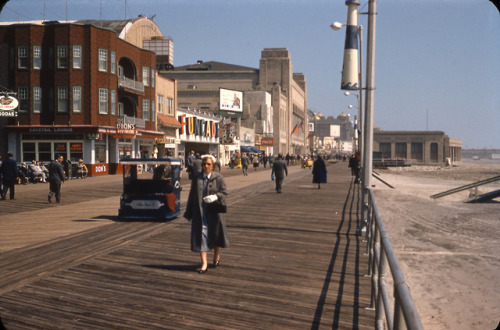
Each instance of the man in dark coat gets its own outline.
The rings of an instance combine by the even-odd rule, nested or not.
[[[318,155],[316,160],[314,161],[312,170],[313,178],[313,183],[317,183],[318,185],[318,189],[320,189],[320,184],[322,183],[326,183],[327,181],[327,174],[326,165],[324,161],[320,155]]]
[[[243,153],[242,157],[241,158],[241,164],[244,177],[248,175],[248,167],[250,163],[250,161],[246,153]]]
[[[56,199],[56,203],[61,203],[60,197],[61,197],[60,191],[62,182],[66,181],[65,180],[65,175],[63,165],[62,166],[63,156],[61,155],[57,155],[56,159],[48,165],[49,174],[50,192],[49,190],[48,199],[49,203],[51,203],[51,197],[55,194]]]
[[[272,170],[272,174],[275,178],[276,188],[277,193],[281,193],[282,182],[283,182],[284,177],[288,175],[287,165],[285,161],[284,162],[283,157],[280,153],[277,160],[273,163]]]
[[[3,187],[1,191],[1,198],[5,201],[7,192],[10,188],[10,199],[13,200],[15,199],[15,184],[19,175],[17,167],[17,162],[13,159],[13,155],[10,151],[7,154],[7,160],[3,161],[0,167],[0,172],[2,177]]]

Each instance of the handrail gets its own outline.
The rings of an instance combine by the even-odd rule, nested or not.
[[[369,195],[367,203],[368,215],[366,227],[367,249],[369,256],[369,274],[372,278],[372,283],[371,308],[375,308],[376,314],[376,329],[385,329],[385,325],[389,330],[398,329],[422,330],[423,327],[416,308],[411,297],[409,287],[405,279],[379,212],[375,197],[372,189],[368,189]],[[392,275],[393,289],[391,300],[387,286],[387,276]],[[394,303],[394,308],[391,307],[392,303]]]

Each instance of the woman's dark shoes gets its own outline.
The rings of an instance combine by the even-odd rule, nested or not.
[[[213,262],[213,267],[216,268],[219,266],[220,262],[220,258],[216,259],[214,259]]]
[[[205,274],[208,270],[208,266],[206,269],[203,269],[199,268],[195,270],[200,274]]]

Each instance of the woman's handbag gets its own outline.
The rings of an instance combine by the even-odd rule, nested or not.
[[[225,202],[223,202],[219,200],[218,200],[207,205],[208,211],[211,213],[225,213],[227,212],[227,208]]]

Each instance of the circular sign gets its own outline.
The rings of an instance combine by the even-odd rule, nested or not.
[[[8,96],[0,96],[0,110],[13,110],[17,108],[19,103],[17,99],[13,97],[6,95]]]

